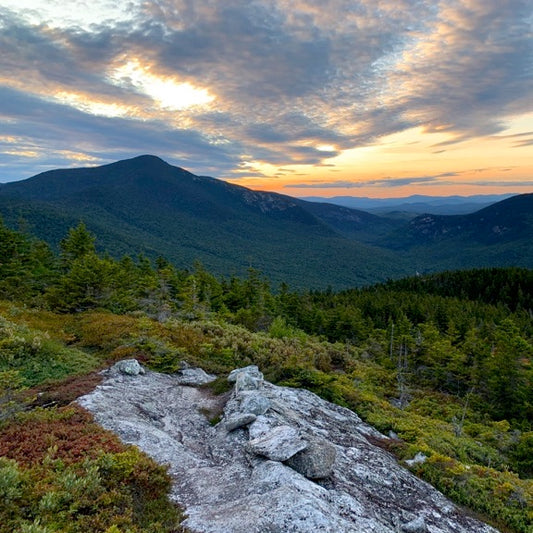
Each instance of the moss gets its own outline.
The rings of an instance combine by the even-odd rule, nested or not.
[[[205,384],[201,387],[211,391],[215,395],[219,396],[228,392],[233,389],[233,384],[228,381],[226,377],[217,377],[215,380]]]

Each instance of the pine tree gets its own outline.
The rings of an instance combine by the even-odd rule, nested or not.
[[[493,349],[487,365],[488,385],[488,397],[495,417],[501,419],[518,419],[524,416],[523,408],[527,401],[528,395],[531,402],[531,383],[527,383],[525,373],[522,368],[522,358],[526,361],[532,356],[532,350],[530,344],[522,337],[515,323],[510,318],[504,320],[495,331]]]
[[[90,253],[95,253],[95,237],[87,228],[83,222],[80,222],[77,227],[69,229],[68,234],[60,243],[61,255],[61,259],[64,267],[69,268],[74,261]]]

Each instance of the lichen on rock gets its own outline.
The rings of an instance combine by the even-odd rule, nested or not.
[[[121,360],[111,367],[110,372],[113,373],[119,373],[125,375],[133,376],[137,376],[146,373],[144,369],[139,363],[136,359],[128,359],[126,360]]]
[[[329,477],[333,471],[333,467],[336,457],[336,448],[325,439],[320,437],[306,436],[308,444],[305,448],[292,456],[287,460],[286,464],[307,478],[312,479],[324,479]]]
[[[464,514],[434,488],[417,478],[399,464],[391,454],[372,444],[373,437],[387,438],[365,423],[353,412],[323,400],[309,391],[277,386],[266,382],[257,366],[233,371],[230,377],[235,386],[224,407],[224,417],[213,427],[203,413],[217,409],[221,400],[205,388],[181,384],[179,375],[165,375],[148,371],[143,375],[127,375],[115,371],[106,373],[105,379],[93,392],[78,399],[79,403],[91,411],[99,423],[118,434],[123,441],[136,445],[159,462],[167,464],[174,481],[170,497],[184,508],[187,518],[183,525],[192,533],[264,533],[268,532],[385,533],[495,533],[495,529]],[[247,411],[254,402],[262,406],[258,414]]]
[[[304,440],[298,430],[292,427],[284,425],[280,425],[259,437],[248,442],[248,448],[255,454],[276,461],[286,461],[295,455],[308,447],[308,441]]]

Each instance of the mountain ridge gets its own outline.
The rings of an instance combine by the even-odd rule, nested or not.
[[[400,275],[403,271],[387,250],[371,249],[369,245],[346,239],[327,223],[303,207],[304,203],[294,198],[273,193],[255,191],[207,177],[200,177],[166,163],[154,156],[141,156],[101,167],[45,172],[27,180],[4,185],[0,190],[0,210],[8,223],[14,225],[21,216],[27,219],[31,231],[44,240],[57,243],[70,226],[83,219],[105,248],[116,254],[147,252],[151,257],[163,255],[180,266],[188,267],[198,258],[218,274],[243,274],[250,265],[263,271],[276,282],[287,280],[301,286],[311,281],[315,286],[324,286],[329,273],[340,272],[331,282],[346,285],[369,283],[374,279]]]
[[[434,196],[414,194],[406,197],[390,198],[377,198],[350,196],[321,197],[317,196],[301,197],[301,199],[312,202],[327,203],[364,210],[376,214],[383,214],[388,216],[392,213],[399,212],[414,215],[427,213],[448,215],[457,214],[468,214],[520,193],[508,193],[506,194],[480,195],[463,196],[459,195],[443,196]]]
[[[409,227],[415,232],[424,234],[434,241],[444,238],[449,238],[459,233],[472,232],[477,238],[484,237],[486,241],[500,240],[516,238],[516,230],[527,231],[527,220],[530,216],[530,210],[533,203],[533,193],[514,196],[481,209],[473,213],[464,215],[451,215],[447,217],[442,215],[425,215],[415,218],[409,223]]]
[[[244,274],[250,266],[259,270],[275,283],[285,281],[299,288],[324,288],[330,285],[337,288],[366,285],[392,278],[444,269],[501,266],[533,267],[533,195],[517,195],[469,215],[420,215],[410,220],[396,219],[325,202],[316,203],[276,193],[252,190],[211,177],[199,176],[169,164],[156,156],[144,155],[98,167],[51,170],[21,181],[4,184],[0,187],[0,212],[8,225],[16,227],[21,219],[27,230],[56,247],[69,228],[83,220],[105,250],[115,256],[144,254],[153,259],[162,255],[180,267],[189,267],[198,259],[213,273],[227,276]]]

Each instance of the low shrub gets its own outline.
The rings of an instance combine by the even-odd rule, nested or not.
[[[79,533],[120,531],[157,533],[177,531],[182,518],[179,510],[170,503],[167,496],[171,481],[164,467],[158,465],[137,449],[121,444],[115,436],[99,427],[87,412],[76,406],[47,410],[38,409],[33,412],[20,415],[0,430],[0,533],[10,533],[14,531]]]

